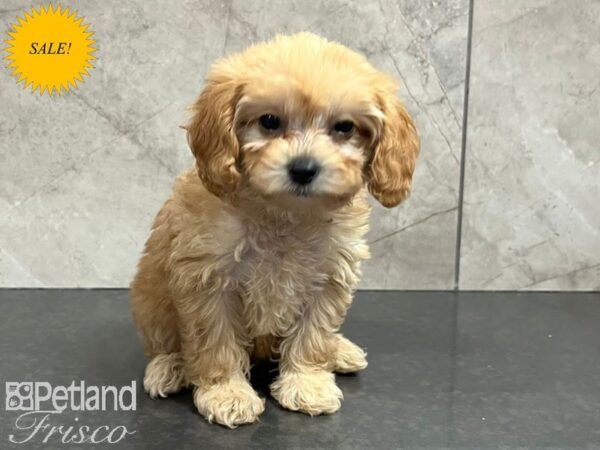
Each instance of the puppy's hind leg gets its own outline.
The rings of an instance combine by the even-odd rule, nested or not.
[[[366,355],[365,351],[345,337],[338,333],[335,335],[337,348],[333,358],[333,371],[340,373],[352,373],[366,368],[368,364],[366,359]]]
[[[184,368],[183,357],[180,351],[180,340],[176,312],[173,304],[164,289],[164,284],[157,284],[157,277],[148,277],[143,264],[140,264],[140,271],[131,286],[131,304],[134,320],[143,344],[146,355],[149,359],[143,381],[144,389],[152,398],[165,397],[169,394],[177,392],[187,385],[184,374]]]
[[[164,354],[158,354],[151,359],[146,368],[143,382],[144,388],[151,398],[165,397],[169,394],[178,392],[186,386],[184,371],[184,364],[182,354],[178,352]]]

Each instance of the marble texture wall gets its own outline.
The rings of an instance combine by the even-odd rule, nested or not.
[[[462,289],[596,290],[600,287],[600,80],[600,1],[559,2],[546,0],[511,1],[475,0],[472,42],[470,93],[460,283]]]
[[[163,202],[177,173],[193,163],[182,130],[177,127],[186,121],[185,108],[199,92],[208,66],[218,57],[279,33],[309,30],[341,42],[367,55],[376,65],[398,77],[405,86],[401,94],[419,126],[423,139],[423,155],[415,179],[415,196],[403,206],[391,211],[375,206],[371,235],[373,258],[365,268],[364,288],[452,288],[454,269],[454,236],[456,225],[463,83],[465,68],[468,8],[466,0],[436,3],[341,0],[247,1],[242,0],[166,2],[138,0],[115,1],[64,1],[92,24],[98,49],[96,66],[80,89],[59,98],[35,95],[16,86],[7,69],[0,70],[0,137],[0,286],[127,286],[155,213]],[[3,35],[23,6],[21,1],[8,0],[0,11],[0,31]]]
[[[422,137],[422,153],[416,173],[413,197],[392,211],[375,205],[370,236],[373,258],[365,267],[363,289],[454,289],[456,236],[468,31],[469,1],[305,0],[86,1],[64,1],[91,22],[98,48],[96,66],[79,89],[59,98],[35,95],[17,86],[4,66],[0,76],[0,286],[95,287],[128,286],[153,217],[167,195],[176,174],[193,163],[180,125],[186,121],[186,107],[200,91],[207,69],[215,58],[276,34],[310,30],[364,53],[375,65],[397,77],[403,86],[400,95],[416,121]],[[600,68],[599,3],[591,0],[576,2],[474,0],[470,95],[459,286],[463,289],[600,289],[600,152],[598,72]],[[5,0],[0,10],[0,32],[3,36],[24,6],[20,0]]]

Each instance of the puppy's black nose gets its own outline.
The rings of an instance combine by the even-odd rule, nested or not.
[[[319,163],[312,158],[303,156],[293,159],[288,166],[288,172],[291,180],[295,183],[303,186],[309,184],[317,175],[320,169]]]

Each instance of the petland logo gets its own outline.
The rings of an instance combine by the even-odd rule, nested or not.
[[[64,410],[80,412],[91,411],[136,411],[136,381],[132,381],[131,385],[118,388],[114,386],[87,386],[83,380],[78,383],[74,381],[68,386],[53,386],[47,382],[5,382],[5,410],[23,412],[15,419],[15,427],[18,433],[8,435],[10,443],[19,444],[36,442],[47,443],[79,444],[86,443],[96,444],[101,443],[115,444],[135,433],[124,426],[111,427],[106,425],[93,427],[79,423],[79,417],[74,418],[74,423],[69,425],[52,423],[54,417],[59,417]]]

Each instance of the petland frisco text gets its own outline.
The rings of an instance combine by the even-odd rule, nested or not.
[[[63,418],[62,413],[66,410],[77,412],[98,411],[136,411],[136,381],[132,381],[130,385],[119,387],[86,385],[85,381],[72,382],[68,385],[53,386],[47,382],[5,382],[6,411],[18,411],[22,413],[15,419],[14,425],[17,432],[8,436],[10,442],[17,444],[37,442],[73,444],[92,443],[116,444],[135,432],[122,425],[115,426],[103,425],[92,426],[81,423],[79,417],[72,418],[70,424],[56,422]]]

